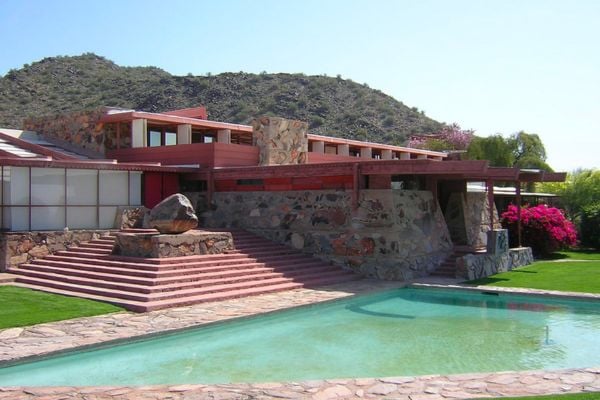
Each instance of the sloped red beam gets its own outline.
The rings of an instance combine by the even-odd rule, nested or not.
[[[52,157],[53,159],[62,160],[78,160],[78,158],[69,155],[54,151],[40,145],[37,145],[15,137],[0,132],[0,138],[20,148],[42,156]],[[17,155],[11,154],[14,157],[18,157]]]

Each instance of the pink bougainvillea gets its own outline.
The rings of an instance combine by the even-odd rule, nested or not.
[[[445,126],[438,132],[432,135],[418,136],[412,136],[407,147],[434,150],[466,150],[474,136],[474,132],[471,130],[462,130],[458,124],[454,123],[453,124]]]
[[[575,245],[577,239],[575,227],[570,221],[565,218],[561,210],[543,205],[531,207],[521,207],[521,229],[523,245],[530,246],[535,254],[542,255],[547,255],[562,248]],[[518,224],[518,211],[516,205],[509,205],[507,211],[502,214],[502,225],[509,230],[509,235],[511,242],[511,246],[515,246],[518,236],[517,228]]]

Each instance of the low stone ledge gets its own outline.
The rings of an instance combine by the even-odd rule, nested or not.
[[[0,273],[10,268],[16,268],[21,264],[30,262],[34,259],[43,257],[54,254],[59,251],[63,251],[74,246],[78,246],[82,243],[96,239],[108,234],[111,230],[65,230],[56,231],[9,232],[0,234]]]
[[[502,272],[506,272],[515,268],[531,264],[533,261],[532,251],[530,247],[510,248],[508,253],[497,255],[487,253],[485,254],[468,254],[462,257],[457,260],[457,276],[463,278],[470,280],[479,279]]]
[[[133,233],[125,232],[117,233],[112,253],[114,255],[149,258],[159,258],[178,257],[208,254],[220,254],[235,249],[231,233],[227,232],[190,231],[180,234]]]

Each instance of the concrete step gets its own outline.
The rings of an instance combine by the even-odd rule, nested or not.
[[[185,288],[174,291],[152,292],[153,293],[138,292],[130,290],[125,290],[119,285],[115,285],[115,288],[102,287],[94,283],[93,285],[74,282],[66,282],[48,279],[26,276],[19,276],[15,282],[41,286],[70,291],[74,293],[85,293],[89,294],[128,300],[147,302],[173,299],[181,297],[198,296],[213,293],[222,293],[244,289],[289,283],[295,283],[289,279],[279,277],[264,279],[212,285],[204,287],[199,287]]]
[[[31,264],[61,266],[79,268],[90,268],[94,267],[106,269],[117,268],[125,272],[131,270],[133,274],[137,274],[140,276],[152,276],[145,273],[154,273],[189,269],[193,268],[214,267],[219,266],[223,268],[240,264],[247,264],[258,263],[256,259],[241,255],[237,257],[221,258],[209,258],[206,259],[201,256],[193,258],[187,263],[161,264],[150,264],[143,262],[126,262],[103,258],[72,257],[64,256],[49,256],[43,259],[34,260]]]
[[[110,255],[114,236],[106,236],[41,259],[35,260],[11,271],[18,275],[15,284],[65,294],[86,297],[121,305],[133,311],[144,311],[205,301],[212,301],[310,286],[328,285],[361,278],[356,275],[287,246],[271,242],[250,233],[234,231],[232,236],[239,241],[237,250],[223,254],[165,258],[137,258]]]

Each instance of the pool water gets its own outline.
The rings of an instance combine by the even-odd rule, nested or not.
[[[77,352],[0,369],[0,386],[78,386],[289,381],[336,378],[390,376],[587,367],[600,366],[600,303],[549,299],[507,295],[492,295],[476,292],[417,289],[399,289],[370,296],[360,296],[339,301],[206,326],[135,342],[88,351]]]

